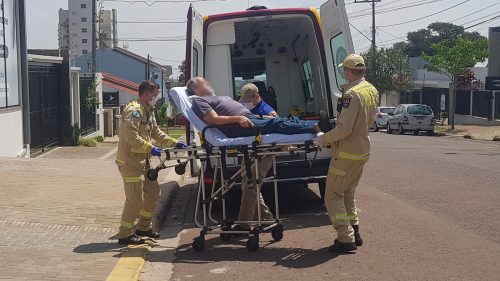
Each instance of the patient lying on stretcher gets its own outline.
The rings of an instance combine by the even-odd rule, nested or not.
[[[216,96],[209,82],[201,77],[196,77],[187,82],[187,94],[196,96],[192,100],[192,109],[197,116],[208,124],[216,126],[228,137],[232,138],[237,137],[254,136],[260,133],[265,134],[271,134],[275,133],[288,135],[310,133],[328,132],[331,128],[328,118],[325,112],[320,113],[320,118],[319,122],[298,120],[290,121],[284,118],[264,118],[253,114],[243,105],[229,97],[223,96]]]

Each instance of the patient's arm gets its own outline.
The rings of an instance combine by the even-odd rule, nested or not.
[[[253,124],[247,117],[243,116],[219,116],[216,112],[212,110],[203,117],[204,121],[205,121],[210,124],[218,126],[219,125],[240,124],[241,126],[246,128],[253,127]]]

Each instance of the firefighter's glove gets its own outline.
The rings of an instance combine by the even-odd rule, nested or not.
[[[158,147],[153,147],[150,152],[151,155],[154,156],[160,156],[161,154],[161,149]]]
[[[188,147],[186,144],[181,141],[178,141],[176,145],[175,146],[176,149],[184,149]]]

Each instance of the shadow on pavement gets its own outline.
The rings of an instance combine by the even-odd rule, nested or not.
[[[120,253],[124,252],[127,248],[115,242],[111,243],[91,243],[79,245],[73,249],[73,252],[78,253],[90,254],[95,253],[113,252]]]
[[[329,261],[337,257],[339,255],[330,253],[326,247],[318,250],[297,248],[287,248],[267,247],[273,242],[261,243],[261,246],[257,252],[249,252],[245,247],[245,240],[237,241],[232,241],[230,245],[226,244],[219,246],[212,250],[211,246],[220,244],[220,239],[216,238],[206,240],[208,250],[201,252],[196,252],[191,248],[191,244],[185,244],[178,247],[174,263],[182,264],[201,264],[215,262],[233,261],[252,262],[275,262],[275,266],[280,266],[292,268],[305,268],[314,267]]]

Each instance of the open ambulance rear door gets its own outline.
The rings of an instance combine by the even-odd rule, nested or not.
[[[348,54],[354,53],[354,49],[348,21],[348,17],[346,12],[344,0],[329,0],[320,7],[320,11],[322,30],[323,39],[325,46],[325,50],[328,73],[332,92],[337,99],[341,96],[341,86],[347,83],[344,76],[343,69],[337,66],[343,61]],[[336,107],[336,99],[334,99],[333,109]]]
[[[185,69],[185,82],[189,81],[193,77],[200,76],[204,76],[204,58],[203,29],[204,21],[203,16],[196,11],[192,5],[189,6],[187,17],[186,48]],[[186,140],[187,144],[191,145],[195,144],[200,146],[200,140],[198,134],[192,125],[187,122],[186,129]],[[193,176],[198,174],[199,170],[199,163],[196,161],[191,161],[191,173]]]

